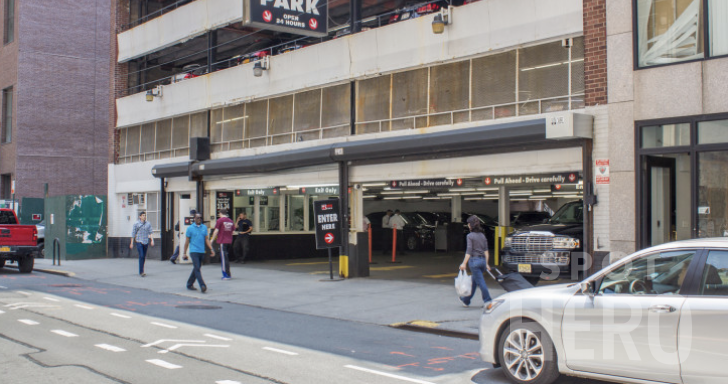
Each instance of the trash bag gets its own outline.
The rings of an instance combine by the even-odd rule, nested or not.
[[[455,279],[455,286],[457,293],[460,297],[465,297],[470,296],[472,287],[472,277],[464,271],[460,270],[459,274]]]

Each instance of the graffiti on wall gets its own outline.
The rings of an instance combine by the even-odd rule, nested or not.
[[[66,248],[68,253],[72,254],[92,251],[98,249],[97,251],[105,251],[105,243],[107,234],[106,215],[106,201],[105,196],[83,195],[68,195],[66,199],[67,214],[66,221],[67,234],[66,241]]]

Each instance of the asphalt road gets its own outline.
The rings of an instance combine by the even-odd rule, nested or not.
[[[502,373],[479,360],[476,341],[414,332],[379,326],[216,301],[209,301],[40,273],[20,274],[13,270],[0,269],[0,383],[26,383],[38,380],[57,383],[314,383],[505,383]],[[572,384],[598,383],[593,381],[567,379]]]

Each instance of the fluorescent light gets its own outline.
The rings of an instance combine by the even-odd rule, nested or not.
[[[290,186],[286,186],[287,189],[310,188],[311,187],[322,187],[335,186],[339,186],[339,184],[311,184],[309,185],[302,185]]]
[[[389,185],[386,183],[363,183],[362,186],[365,187],[371,187],[384,186]]]
[[[383,191],[379,193],[383,195],[401,195],[405,192],[401,191]]]
[[[475,192],[468,192],[460,193],[461,196],[466,196],[479,195],[483,195],[482,192],[477,192],[477,191]]]
[[[217,122],[216,123],[216,124],[220,124],[224,123],[231,122],[239,120],[248,118],[247,114],[246,116],[244,116],[228,119]]]
[[[533,193],[551,193],[551,189],[534,189]]]
[[[546,197],[540,196],[533,196],[529,197],[529,200],[546,200]]]
[[[513,196],[529,196],[533,194],[530,192],[512,192],[508,195]]]
[[[450,188],[449,191],[452,192],[457,192],[470,191],[474,191],[477,189],[473,188]]]
[[[464,198],[464,200],[483,200],[483,197],[467,197],[469,198]]]
[[[420,199],[423,197],[421,196],[402,196],[401,199]]]
[[[374,198],[377,196],[375,195],[363,195],[363,198]]]
[[[431,196],[429,197],[425,197],[422,199],[431,200],[437,200],[441,199],[441,197],[433,196],[435,197]]]
[[[429,190],[414,190],[410,191],[408,190],[409,191],[404,191],[405,194],[424,194],[429,193]]]
[[[499,188],[497,187],[488,187],[484,188],[478,188],[475,190],[482,191],[488,191],[499,190]]]
[[[436,195],[441,196],[460,196],[460,194],[458,193],[439,193]]]

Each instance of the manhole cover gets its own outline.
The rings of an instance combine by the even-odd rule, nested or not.
[[[56,287],[71,288],[75,288],[82,287],[82,285],[78,284],[53,284],[48,286],[52,287]]]
[[[205,305],[179,305],[174,308],[185,309],[200,309],[209,310],[216,309],[220,309],[223,308],[219,306]]]

